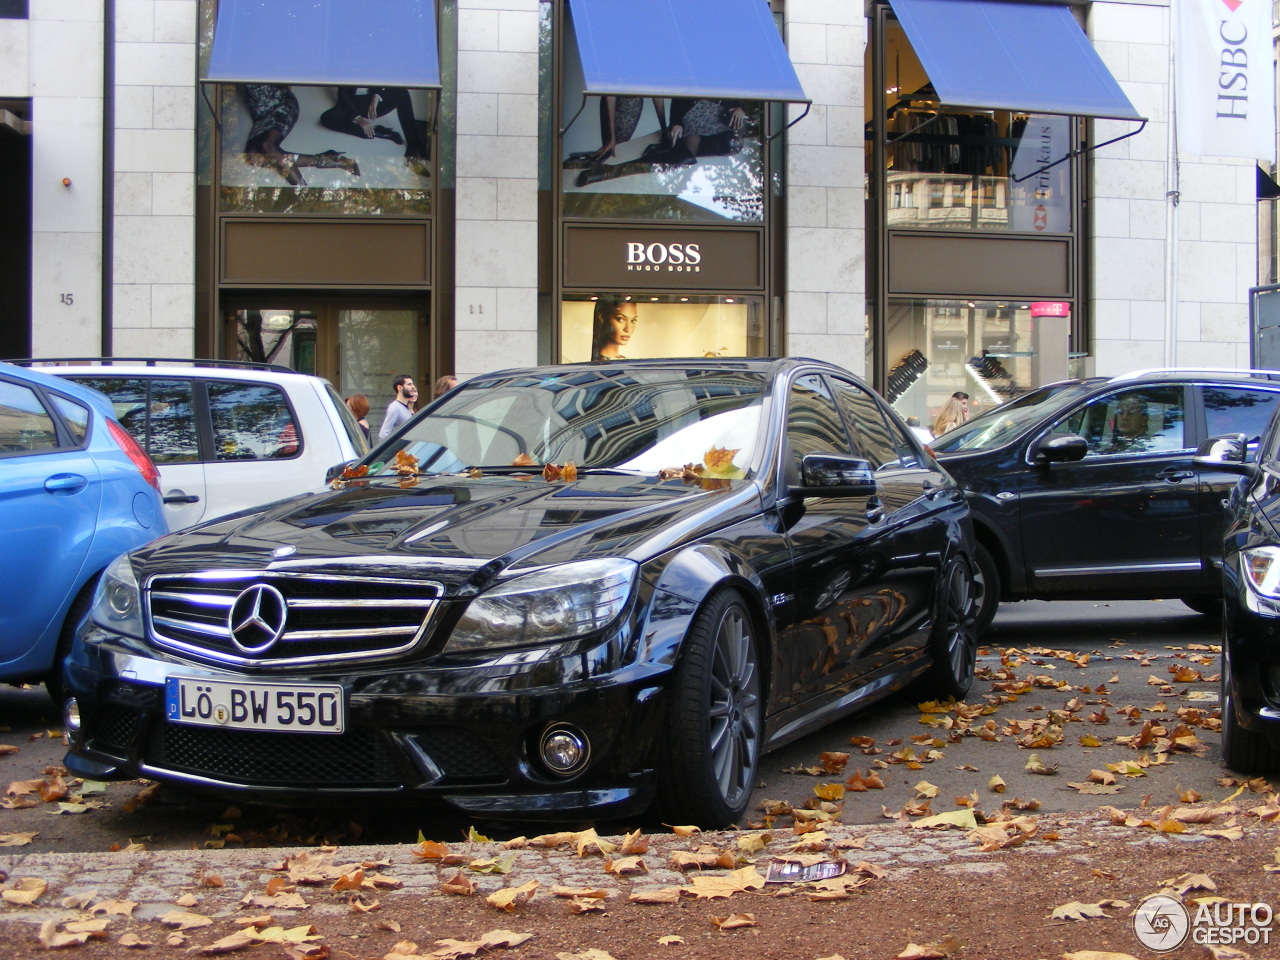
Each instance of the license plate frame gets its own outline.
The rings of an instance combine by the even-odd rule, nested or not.
[[[338,684],[301,684],[240,680],[232,681],[202,677],[171,675],[165,679],[165,715],[168,722],[184,725],[219,729],[329,735],[341,735],[345,730],[346,704],[342,686]]]

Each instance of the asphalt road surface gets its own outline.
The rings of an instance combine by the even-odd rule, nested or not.
[[[880,703],[764,757],[749,822],[760,823],[770,807],[826,804],[845,823],[877,823],[889,817],[945,813],[966,806],[993,813],[1005,804],[1045,813],[1115,806],[1128,809],[1177,803],[1192,791],[1206,799],[1223,799],[1237,788],[1221,765],[1217,727],[1218,623],[1172,601],[1131,602],[1032,602],[1003,605],[980,651],[979,677],[964,708],[942,704],[922,713],[916,699],[905,694]],[[147,795],[145,781],[99,786],[85,794],[73,780],[69,797],[0,811],[0,844],[9,833],[35,833],[20,851],[103,851],[141,842],[148,849],[190,849],[207,845],[308,845],[320,842],[412,843],[419,837],[451,841],[466,833],[468,822],[435,809],[413,806],[331,809],[241,807],[164,788]],[[0,755],[0,800],[13,805],[24,795],[10,784],[50,777],[63,757],[59,714],[42,688],[0,687],[0,742],[19,749]],[[553,826],[479,824],[489,835],[550,830]],[[602,835],[657,823],[598,823]],[[1034,755],[1043,773],[1026,770]]]

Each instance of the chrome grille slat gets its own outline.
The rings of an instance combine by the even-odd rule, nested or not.
[[[422,600],[418,598],[405,598],[403,599],[357,600],[334,600],[294,599],[289,602],[290,608],[306,609],[311,608],[321,608],[338,609],[350,607],[357,608],[378,608],[419,607],[427,611],[437,602],[433,600]]]
[[[156,645],[222,664],[263,668],[375,660],[407,652],[422,642],[444,592],[439,582],[346,575],[311,570],[304,572],[245,571],[154,576],[145,582],[144,593],[150,638]],[[242,593],[259,585],[278,598],[268,617],[278,634],[274,643],[260,631],[247,643],[241,626],[241,645],[232,636],[231,619],[241,624],[256,608],[235,605]],[[284,623],[280,625],[280,597],[284,603]],[[260,590],[251,590],[245,597],[259,597]]]

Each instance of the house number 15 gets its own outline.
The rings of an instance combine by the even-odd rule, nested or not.
[[[73,305],[74,301],[74,293],[62,293],[60,296],[60,302],[65,305]]]

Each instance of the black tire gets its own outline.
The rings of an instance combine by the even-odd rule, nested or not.
[[[975,574],[967,561],[956,557],[949,565],[943,581],[943,592],[939,599],[940,608],[928,645],[932,664],[919,683],[919,694],[932,699],[963,698],[972,686],[976,667],[977,641]]]
[[[1183,598],[1181,602],[1187,607],[1198,614],[1214,618],[1221,618],[1223,603],[1222,598]]]
[[[708,828],[721,828],[737,822],[749,806],[763,735],[758,648],[752,618],[740,593],[731,589],[713,595],[696,617],[685,638],[671,690],[671,699],[659,770],[658,798],[663,817]]]
[[[90,609],[96,588],[98,577],[93,577],[81,589],[69,608],[60,633],[50,671],[44,680],[46,691],[61,712],[65,698],[65,689],[63,679],[63,671],[65,662],[70,653],[78,626]]]
[[[974,578],[976,586],[975,611],[975,627],[978,637],[987,631],[995,616],[999,605],[1002,587],[1000,572],[993,555],[980,543],[976,543],[974,556],[975,570]]]
[[[1224,644],[1220,674],[1221,747],[1225,766],[1232,770],[1245,775],[1271,774],[1280,771],[1280,753],[1265,736],[1246,729],[1239,724],[1234,699],[1231,692],[1231,668]]]

